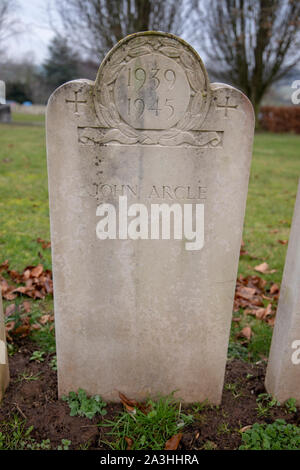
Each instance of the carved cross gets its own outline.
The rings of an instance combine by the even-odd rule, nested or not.
[[[237,109],[238,105],[229,105],[229,102],[230,96],[226,96],[226,101],[225,105],[221,105],[217,104],[217,108],[220,108],[217,110],[224,109],[225,111],[224,117],[228,117],[228,110],[231,109]]]
[[[73,103],[75,105],[74,108],[74,114],[79,114],[78,109],[78,104],[85,104],[88,102],[85,100],[80,100],[78,99],[78,95],[79,91],[74,91],[75,97],[74,95],[74,100],[65,99],[66,103]]]

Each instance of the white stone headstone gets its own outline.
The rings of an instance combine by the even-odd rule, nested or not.
[[[4,322],[4,317],[3,312],[2,301],[1,288],[0,290],[0,402],[2,399],[5,391],[9,383],[9,373],[8,360],[6,342],[6,336]]]
[[[47,142],[56,322],[59,395],[81,387],[91,394],[99,393],[107,400],[118,400],[118,390],[137,400],[174,391],[186,402],[205,400],[218,404],[221,400],[247,192],[254,126],[254,117],[251,103],[240,91],[223,84],[210,84],[204,65],[195,51],[181,39],[169,34],[146,32],[128,36],[112,49],[101,64],[96,81],[78,80],[67,83],[56,90],[50,99],[47,112]]]
[[[300,406],[300,183],[299,181],[298,193],[296,201],[287,254],[283,276],[278,307],[272,341],[266,376],[266,385],[267,391],[273,395],[281,402],[283,402],[290,398],[295,398]]]
[[[0,80],[0,104],[6,104],[6,91],[5,82]]]

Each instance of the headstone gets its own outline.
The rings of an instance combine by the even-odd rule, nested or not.
[[[268,364],[266,378],[266,388],[269,393],[273,395],[281,402],[283,402],[290,398],[295,398],[300,406],[300,183],[299,181],[298,193],[296,201],[287,254],[281,288],[280,295]]]
[[[101,64],[96,81],[78,80],[67,83],[56,90],[50,99],[47,112],[47,141],[58,365],[59,396],[81,387],[91,394],[100,393],[105,400],[118,401],[118,390],[136,399],[179,391],[177,395],[187,402],[209,399],[214,404],[221,400],[247,191],[254,125],[253,109],[249,101],[240,91],[224,84],[210,84],[204,65],[197,54],[186,42],[172,35],[159,32],[147,32],[129,35],[112,49]]]
[[[11,122],[11,111],[10,106],[6,104],[6,103],[5,82],[0,80],[0,123],[4,123]]]
[[[1,80],[0,81],[0,105],[5,105],[6,103],[6,93],[5,89],[6,91],[5,82]]]
[[[6,336],[4,323],[4,319],[2,303],[1,288],[0,291],[0,401],[2,400],[5,391],[9,383],[9,373],[8,360],[6,342]]]

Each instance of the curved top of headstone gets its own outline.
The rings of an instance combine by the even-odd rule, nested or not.
[[[150,31],[132,34],[120,41],[106,56],[100,66],[95,83],[94,94],[94,102],[97,115],[100,121],[130,137],[142,131],[145,138],[145,129],[151,132],[164,129],[165,138],[169,139],[179,131],[186,132],[195,128],[199,128],[205,119],[210,106],[212,93],[207,73],[203,63],[196,51],[182,39],[171,34]]]

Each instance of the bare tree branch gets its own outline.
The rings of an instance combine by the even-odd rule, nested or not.
[[[263,96],[268,89],[274,82],[282,77],[300,61],[300,0],[194,0],[194,8],[200,10],[200,5],[207,13],[198,39],[209,60],[209,70],[215,78],[229,81],[243,90],[250,98],[257,112]]]
[[[19,21],[16,19],[15,14],[18,8],[18,2],[15,0],[0,0],[0,53],[4,42],[10,37],[14,35],[18,34]]]
[[[121,39],[127,35],[135,32],[149,30],[159,30],[181,34],[186,23],[189,18],[188,11],[190,0],[66,0],[55,0],[56,9],[61,19],[64,35],[72,40],[72,46],[82,54],[98,61],[111,48]]]

